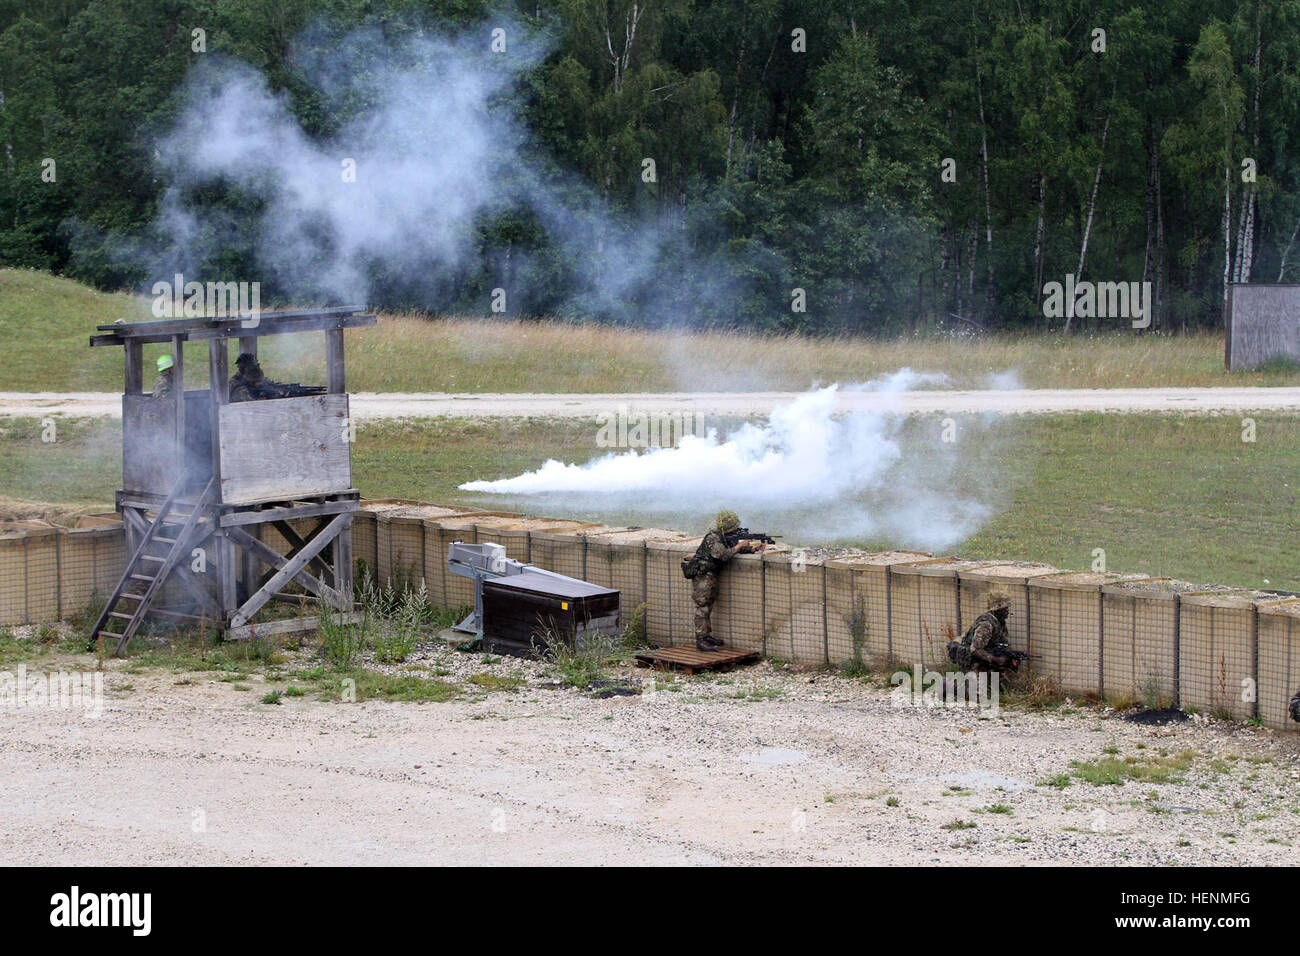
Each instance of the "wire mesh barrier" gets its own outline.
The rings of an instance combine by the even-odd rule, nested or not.
[[[947,642],[959,636],[959,590],[957,586],[957,573],[969,567],[980,567],[993,563],[966,561],[950,558],[933,558],[890,568],[890,612],[889,619],[891,654],[894,662],[903,665],[920,665],[947,664],[946,651]]]
[[[373,569],[377,567],[377,545],[376,522],[374,513],[363,509],[354,514],[352,526],[352,543],[354,559],[364,563],[366,567]]]
[[[649,585],[649,565],[646,552],[650,541],[674,543],[693,552],[701,539],[678,531],[650,528],[603,529],[594,528],[587,533],[586,554],[587,581],[620,590],[624,621],[630,622],[637,609],[645,605],[645,611],[641,621],[641,637],[657,643],[671,643],[671,639],[658,629],[660,622],[668,619],[655,615],[656,624],[652,626],[650,618],[651,599]],[[660,588],[665,598],[668,593]]]
[[[507,558],[528,564],[532,543],[532,532],[524,529],[514,529],[495,526],[481,526],[476,526],[477,542],[497,544],[503,547]],[[578,552],[580,565],[581,544],[574,538],[570,545],[570,550]]]
[[[682,575],[681,562],[693,554],[696,544],[685,542],[663,541],[646,541],[643,554],[646,565],[646,616],[647,636],[652,642],[670,645],[694,642],[694,607],[691,591],[691,583]]]
[[[1012,646],[1031,653],[1030,669],[1054,679],[1067,694],[1095,694],[1149,706],[1177,705],[1237,719],[1257,718],[1276,730],[1298,729],[1286,707],[1300,683],[1300,597],[1232,588],[1196,587],[1186,582],[1131,574],[1062,572],[1043,564],[935,558],[922,552],[900,551],[823,559],[780,550],[739,556],[723,570],[711,621],[716,635],[732,646],[798,662],[869,666],[946,664],[946,641],[959,638],[985,608],[989,590],[1005,590],[1011,602],[1008,626]],[[643,604],[642,635],[657,645],[693,643],[696,609],[681,564],[698,547],[699,537],[669,530],[614,528],[584,522],[447,508],[400,500],[366,501],[352,522],[353,556],[375,571],[381,584],[423,582],[434,605],[460,607],[473,604],[473,583],[446,570],[450,542],[500,542],[510,557],[621,592],[625,624]],[[113,589],[125,565],[126,538],[117,515],[83,516],[75,528],[10,523],[0,535],[0,627],[66,619]],[[288,544],[282,531],[268,524],[260,532],[277,551]],[[311,532],[313,518],[291,526],[300,536]]]
[[[1102,669],[1099,693],[1113,700],[1130,700],[1154,708],[1179,705],[1178,669],[1179,595],[1196,590],[1191,583],[1165,578],[1154,578],[1102,585]]]
[[[1280,730],[1294,729],[1297,725],[1291,720],[1288,709],[1289,700],[1300,687],[1300,599],[1266,603],[1259,606],[1257,623],[1258,633],[1258,716],[1265,726]]]
[[[544,532],[529,532],[531,545],[527,558],[518,559],[558,573],[580,579],[587,579],[586,567],[588,556],[588,537]]]
[[[1128,575],[1111,572],[1064,572],[1036,577],[1029,580],[1029,638],[1027,650],[1031,656],[1030,667],[1034,672],[1051,676],[1065,692],[1076,694],[1100,693],[1102,665],[1102,613],[1101,588],[1107,584],[1142,579],[1142,575]]]
[[[765,617],[764,598],[764,565],[762,555],[738,555],[727,566],[720,577],[719,593],[711,615],[713,634],[736,648],[762,652],[764,645]]]
[[[442,606],[455,609],[474,606],[474,586],[472,580],[449,572],[446,566],[446,559],[451,544],[458,540],[474,544],[477,539],[474,529],[448,528],[440,522],[430,520],[426,524],[426,537],[425,546],[428,566],[432,569],[435,559],[439,570],[435,578],[441,585]]]
[[[376,519],[380,530],[379,537],[387,542],[387,560],[381,563],[379,579],[386,582],[390,580],[403,586],[408,585],[415,586],[419,580],[427,580],[429,569],[426,565],[425,532],[424,523],[421,518],[395,514],[379,514]]]
[[[1257,687],[1255,641],[1258,592],[1240,589],[1221,589],[1213,591],[1199,591],[1181,595],[1179,603],[1179,672],[1180,706],[1216,715],[1247,719],[1255,716]]]
[[[794,655],[793,642],[790,624],[793,610],[791,587],[791,571],[788,560],[782,561],[780,556],[770,556],[765,554],[760,557],[760,565],[762,573],[762,630],[763,640],[761,651],[764,655],[784,660],[792,660]]]
[[[868,663],[865,645],[866,627],[865,600],[861,609],[854,588],[854,571],[846,561],[833,559],[824,563],[822,575],[825,594],[824,618],[827,638],[826,649],[828,662],[845,666],[863,666]]]
[[[827,629],[838,637],[830,652],[832,661],[883,667],[896,661],[891,634],[891,610],[894,576],[890,570],[914,563],[935,560],[928,553],[908,551],[892,551],[831,560],[828,564],[828,594]]]
[[[823,560],[796,554],[773,554],[765,560],[765,567],[770,583],[774,569],[783,568],[786,580],[789,604],[789,619],[777,636],[783,645],[788,639],[791,659],[801,662],[824,664],[829,662],[829,640],[825,594],[825,564]]]

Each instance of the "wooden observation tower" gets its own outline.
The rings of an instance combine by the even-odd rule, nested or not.
[[[349,399],[345,388],[344,329],[376,324],[375,316],[352,307],[262,313],[259,319],[194,318],[99,326],[90,346],[124,346],[125,385],[122,403],[123,481],[115,503],[123,517],[128,557],[123,575],[91,633],[119,653],[148,617],[209,622],[231,639],[316,627],[319,617],[296,617],[253,626],[253,617],[271,600],[323,602],[343,615],[353,613],[353,582],[350,528],[360,495],[352,485]],[[261,336],[319,331],[325,335],[327,384],[324,393],[230,403],[228,391],[231,340],[237,340],[239,352],[256,356]],[[145,392],[141,349],[148,344],[170,344],[174,365],[172,393],[158,398]],[[184,343],[207,340],[209,388],[184,390]],[[270,545],[268,526],[279,532],[280,551]],[[285,594],[290,583],[299,584],[306,593]]]

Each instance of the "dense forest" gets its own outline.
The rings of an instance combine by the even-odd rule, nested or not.
[[[892,333],[936,328],[1061,329],[1066,321],[1044,316],[1044,284],[1066,278],[1152,283],[1154,328],[1171,331],[1220,323],[1226,282],[1300,282],[1300,0],[1171,0],[1162,3],[981,0],[545,0],[501,6],[473,0],[52,0],[0,0],[0,264],[51,270],[109,288],[142,288],[168,265],[132,253],[155,240],[170,173],[155,144],[187,108],[186,76],[205,56],[238,60],[264,75],[308,140],[328,140],[373,105],[362,84],[343,97],[323,92],[305,64],[332,56],[360,75],[377,61],[346,62],[347,36],[359,27],[394,41],[412,33],[471,37],[488,58],[494,24],[536,53],[495,96],[523,127],[529,176],[563,199],[564,216],[506,200],[475,207],[465,240],[472,254],[447,263],[436,285],[411,280],[421,263],[366,253],[366,297],[377,306],[491,314],[492,290],[507,289],[508,313],[646,324],[685,323],[812,332]],[[258,210],[268,196],[219,177],[188,188],[183,201],[233,226],[225,239],[197,263],[203,278],[259,278]],[[612,233],[644,243],[654,267],[627,281],[602,285],[602,266]],[[297,302],[321,292],[289,274],[273,273],[263,298]],[[1074,321],[1073,328],[1121,328],[1125,321],[1098,318]],[[560,218],[590,243],[556,241]],[[461,148],[444,141],[424,144],[430,154]]]

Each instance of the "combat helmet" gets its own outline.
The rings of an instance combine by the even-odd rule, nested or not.
[[[156,368],[159,373],[174,367],[174,360],[172,354],[165,354],[158,357],[156,361]]]
[[[1009,610],[1010,604],[1010,597],[1007,591],[999,588],[995,588],[989,590],[986,596],[986,607],[988,611],[993,612],[1000,610]]]
[[[714,529],[725,533],[740,527],[740,521],[738,516],[734,511],[727,509],[722,509],[717,514],[714,520]]]

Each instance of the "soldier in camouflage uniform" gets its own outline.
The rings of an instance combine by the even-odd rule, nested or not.
[[[1009,611],[1009,597],[1005,591],[994,589],[988,593],[986,601],[987,610],[978,616],[974,624],[966,633],[961,642],[953,641],[948,644],[948,655],[950,660],[962,667],[972,667],[978,670],[995,670],[1016,669],[1019,662],[1005,653],[1010,650],[1006,622]]]
[[[174,358],[169,354],[158,357],[156,364],[158,374],[153,385],[151,393],[153,398],[158,399],[163,398],[171,394],[173,389],[174,365]]]
[[[241,353],[236,360],[237,374],[231,377],[229,384],[229,401],[233,403],[257,400],[259,398],[258,387],[264,382],[265,378],[256,357],[250,353]]]
[[[1291,717],[1294,721],[1300,722],[1300,689],[1298,689],[1290,700],[1288,710]]]
[[[696,608],[695,617],[696,647],[702,651],[712,651],[725,643],[711,634],[711,610],[718,596],[720,571],[735,555],[764,550],[764,542],[738,541],[735,547],[728,547],[723,536],[741,525],[734,511],[722,510],[717,514],[712,528],[707,532],[693,556],[684,563],[683,571],[692,583],[692,597]]]

